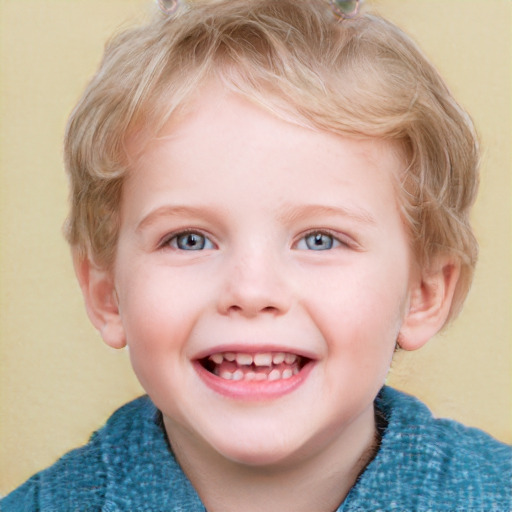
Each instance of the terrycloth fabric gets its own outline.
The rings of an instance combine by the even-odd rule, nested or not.
[[[385,386],[376,401],[376,407],[384,417],[387,424],[378,453],[362,474],[337,512],[413,512],[509,512],[512,508],[511,488],[512,480],[512,450],[479,430],[465,427],[453,421],[434,419],[426,407],[416,399]],[[0,502],[2,512],[38,511],[43,512],[101,511],[108,512],[204,512],[204,507],[192,486],[181,470],[169,449],[156,408],[146,396],[119,409],[101,430],[93,435],[89,444],[66,455],[50,468],[36,475]]]

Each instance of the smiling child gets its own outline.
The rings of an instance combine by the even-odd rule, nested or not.
[[[478,251],[468,220],[478,185],[478,150],[472,123],[418,49],[399,29],[377,16],[344,12],[342,4],[321,0],[212,0],[168,5],[148,25],[124,32],[108,45],[102,65],[69,120],[65,154],[73,194],[67,232],[89,317],[107,344],[118,349],[128,346],[133,369],[148,395],[119,409],[85,447],[75,450],[13,492],[2,503],[2,510],[210,511],[323,512],[342,511],[510,511],[511,450],[484,433],[449,420],[436,420],[418,400],[383,386],[396,348],[418,350],[458,313],[469,289]]]

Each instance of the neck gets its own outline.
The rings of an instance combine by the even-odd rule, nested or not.
[[[375,455],[378,444],[373,408],[370,408],[340,434],[335,441],[323,446],[319,445],[313,456],[305,457],[301,453],[295,454],[287,460],[270,466],[253,466],[229,460],[168,419],[164,418],[165,427],[176,458],[209,512],[261,511],[272,512],[291,510],[295,512],[334,512],[343,501],[360,474]]]

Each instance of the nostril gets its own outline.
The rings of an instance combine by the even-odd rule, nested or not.
[[[256,304],[253,305],[249,304],[242,306],[235,304],[229,306],[228,313],[235,313],[250,317],[254,317],[261,313],[265,313],[276,314],[279,312],[279,308],[270,305],[268,306],[260,307]]]
[[[289,310],[292,302],[292,287],[284,281],[280,272],[269,269],[269,262],[263,263],[259,260],[253,264],[247,264],[242,268],[237,267],[227,275],[217,297],[217,308],[223,314],[237,314],[249,317],[254,317],[261,313],[284,314]]]

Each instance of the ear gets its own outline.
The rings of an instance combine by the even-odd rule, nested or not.
[[[409,307],[401,327],[398,337],[398,345],[405,350],[415,350],[420,348],[439,331],[447,321],[451,308],[456,286],[460,272],[460,264],[447,258],[440,258],[427,270],[418,271],[412,282],[409,299]]]
[[[124,329],[122,325],[114,283],[112,272],[99,268],[92,263],[89,259],[74,255],[73,259],[75,270],[83,295],[88,316],[92,323],[100,333],[105,343],[111,347],[119,349],[126,346],[126,341]]]

